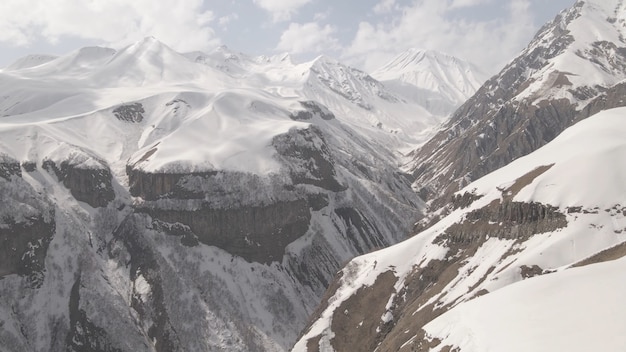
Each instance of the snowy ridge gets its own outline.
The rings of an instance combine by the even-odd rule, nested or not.
[[[585,101],[575,94],[578,87],[610,87],[626,78],[626,60],[621,48],[626,47],[626,6],[622,0],[588,0],[577,2],[572,8],[565,12],[551,24],[547,26],[521,55],[529,54],[548,43],[556,41],[559,37],[572,38],[566,49],[549,58],[538,71],[529,68],[528,76],[532,83],[516,96],[516,100],[533,100],[537,102],[554,98],[565,98],[582,107]]]
[[[57,56],[49,55],[38,55],[34,54],[32,55],[28,55],[17,60],[10,65],[4,68],[3,70],[8,71],[12,71],[24,69],[41,65],[53,60],[57,58]]]
[[[577,1],[571,8],[562,12],[552,21],[543,26],[529,45],[498,74],[490,79],[465,103],[457,110],[434,137],[414,152],[414,160],[406,166],[415,176],[415,188],[437,208],[444,205],[451,195],[470,182],[495,170],[522,156],[530,153],[549,142],[566,128],[602,110],[626,105],[622,98],[626,76],[626,62],[623,2],[616,0],[602,1]]]
[[[545,341],[556,350],[587,351],[588,344],[573,344],[569,333],[582,330],[592,317],[596,325],[611,327],[598,334],[607,338],[599,346],[623,346],[626,340],[608,338],[613,328],[624,327],[620,313],[625,307],[616,291],[600,294],[609,282],[615,283],[615,289],[624,290],[615,274],[624,268],[624,260],[599,267],[593,266],[570,273],[569,267],[608,249],[626,242],[626,188],[621,180],[626,171],[626,143],[622,137],[626,130],[626,107],[600,113],[571,127],[546,146],[468,185],[458,195],[468,194],[472,200],[468,206],[458,208],[425,231],[404,242],[371,254],[356,258],[343,269],[338,289],[328,301],[328,306],[312,324],[295,346],[293,351],[308,351],[307,342],[318,341],[319,346],[332,346],[334,338],[343,339],[345,332],[333,331],[335,316],[350,299],[358,299],[360,289],[373,286],[384,273],[392,272],[397,279],[390,297],[380,301],[394,318],[391,323],[401,330],[397,335],[387,329],[388,342],[383,335],[378,337],[384,347],[394,346],[398,350],[408,350],[424,342],[423,330],[415,325],[419,314],[438,315],[450,309],[449,313],[435,319],[425,327],[428,340],[437,340],[430,351],[439,351],[446,346],[457,347],[462,351],[511,350],[551,350],[540,346]],[[562,214],[565,223],[564,227],[537,233],[529,237],[487,237],[477,242],[475,252],[458,263],[459,267],[453,278],[429,286],[424,292],[425,300],[411,306],[411,295],[393,304],[408,304],[403,311],[393,311],[393,305],[385,304],[415,285],[416,274],[425,275],[440,262],[452,264],[466,249],[452,238],[460,225],[466,235],[481,239],[481,232],[491,229],[472,230],[473,214],[487,209],[495,203],[507,201],[523,204],[544,204]],[[530,321],[515,322],[518,308],[503,308],[525,294],[533,294],[522,301],[531,303],[530,311],[547,313],[533,315],[532,328],[526,332],[514,329]],[[582,289],[566,300],[559,292],[545,297],[541,288],[558,287],[560,281],[569,287]],[[534,267],[539,271],[533,275],[547,274],[536,281],[532,279],[518,286],[517,282],[529,277],[526,270]],[[597,273],[600,287],[582,281]],[[577,302],[582,302],[584,309],[574,312],[567,309]],[[526,338],[537,338],[527,343],[514,345]],[[558,335],[544,336],[541,331],[549,331]],[[484,298],[464,303],[481,294]],[[607,301],[599,304],[598,297],[606,297]],[[389,323],[381,318],[379,328]],[[383,293],[387,288],[375,287]],[[503,226],[495,222],[488,226]],[[571,312],[560,316],[556,312]],[[376,322],[377,317],[366,318]]]
[[[372,76],[404,96],[412,97],[420,100],[429,111],[445,115],[450,113],[474,94],[486,79],[485,75],[476,67],[470,63],[446,54],[430,50],[409,49],[372,73]]]

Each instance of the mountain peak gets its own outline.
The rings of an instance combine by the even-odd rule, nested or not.
[[[400,54],[377,70],[372,73],[373,77],[391,87],[403,92],[411,98],[422,100],[421,105],[426,107],[430,111],[439,115],[447,115],[474,94],[486,77],[477,67],[466,61],[438,51],[412,48]]]

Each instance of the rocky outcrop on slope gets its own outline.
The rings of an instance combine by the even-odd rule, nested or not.
[[[393,273],[379,274],[374,284],[360,288],[333,310],[330,329],[334,335],[329,340],[335,351],[371,350],[384,351],[429,351],[431,346],[421,330],[423,326],[452,307],[451,303],[444,303],[446,294],[444,288],[454,282],[458,282],[462,267],[491,239],[496,238],[513,241],[520,245],[535,235],[556,230],[567,226],[567,219],[552,206],[535,203],[509,202],[494,202],[488,206],[468,212],[465,220],[451,225],[432,241],[448,251],[443,259],[428,259],[418,265],[403,279],[400,290],[395,290],[398,279]],[[306,351],[318,351],[325,335],[308,338]],[[480,285],[476,284],[468,289],[467,294],[475,297],[486,293],[475,289]],[[345,279],[340,276],[329,286],[335,289],[346,284]],[[343,270],[344,276],[351,270],[355,263],[351,263]],[[499,259],[504,262],[515,251],[511,251]],[[314,314],[310,326],[321,316]],[[331,293],[326,295],[330,301],[335,299]],[[484,281],[493,268],[478,282]]]
[[[327,108],[321,104],[315,101],[307,100],[309,101],[301,101],[299,102],[303,110],[298,110],[293,112],[290,116],[291,120],[302,121],[307,121],[312,119],[317,116],[326,121],[330,120],[335,119],[335,115]]]
[[[22,173],[19,161],[16,160],[6,155],[0,154],[0,177],[6,180],[6,181],[10,181],[12,176],[22,177]]]
[[[80,294],[81,278],[79,274],[72,286],[69,301],[69,320],[70,322],[69,331],[66,338],[66,350],[69,352],[121,352],[122,350],[111,345],[110,338],[107,333],[106,330],[93,324],[88,318],[85,311],[80,308]]]
[[[10,181],[0,178],[0,279],[12,274],[16,274],[27,278],[31,287],[40,287],[44,279],[46,269],[45,260],[49,246],[56,229],[54,208],[47,202],[29,185],[17,175],[13,175]]]
[[[308,230],[311,218],[310,207],[305,199],[280,202],[261,206],[249,206],[231,209],[217,209],[209,207],[202,207],[196,211],[184,210],[168,210],[139,208],[138,212],[145,212],[156,220],[171,224],[183,224],[189,227],[190,234],[186,235],[204,244],[221,248],[234,255],[240,256],[248,261],[268,264],[274,261],[281,261],[287,245],[305,234]]]
[[[289,170],[290,176],[294,184],[308,184],[320,187],[329,191],[338,192],[347,188],[339,183],[334,166],[334,161],[327,144],[319,128],[313,126],[308,129],[293,129],[287,133],[274,138],[273,143],[279,155],[282,162]]]
[[[48,247],[53,235],[55,231],[55,222],[51,219],[46,219],[41,215],[35,217],[31,217],[22,222],[17,222],[14,218],[6,217],[1,220],[0,227],[0,278],[13,274],[29,277],[32,285],[35,286],[41,285],[45,269],[45,260]]]
[[[129,104],[121,105],[117,107],[112,111],[115,116],[118,120],[133,123],[138,123],[142,121],[144,117],[143,115],[145,112],[143,105],[140,103],[133,103]]]
[[[87,165],[81,161],[74,159],[67,159],[60,162],[56,162],[50,159],[45,159],[42,163],[42,167],[46,170],[54,174],[70,191],[72,195],[76,200],[84,202],[95,208],[100,207],[106,207],[115,197],[115,193],[113,189],[113,180],[111,172],[104,162],[98,161],[94,159],[95,163]]]

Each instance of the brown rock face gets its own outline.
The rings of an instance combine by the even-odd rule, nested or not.
[[[336,337],[330,341],[335,351],[374,351],[382,334],[379,326],[380,320],[371,318],[380,318],[386,311],[386,305],[390,296],[393,292],[393,286],[397,281],[397,277],[390,271],[380,275],[372,286],[362,288],[352,297],[342,303],[338,309],[334,312],[332,322],[332,330],[336,333]]]
[[[525,240],[533,235],[552,231],[567,226],[566,216],[552,206],[534,202],[529,203],[504,201],[503,203],[495,202],[483,208],[468,213],[465,222],[455,224],[448,228],[442,238],[448,239],[452,243],[469,243],[477,241],[483,241],[488,237],[508,239],[520,239]]]
[[[62,161],[59,166],[52,160],[47,159],[43,161],[42,167],[50,172],[54,172],[57,177],[78,201],[84,202],[95,208],[100,207],[106,207],[115,197],[112,182],[112,176],[111,171],[107,168],[84,168],[74,165],[67,161]]]

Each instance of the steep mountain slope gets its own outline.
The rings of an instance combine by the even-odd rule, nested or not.
[[[370,76],[325,58],[294,66],[287,58],[248,58],[220,51],[202,60],[203,54],[181,55],[151,37],[117,51],[105,48],[87,48],[36,64],[17,64],[0,72],[0,243],[0,321],[0,349],[11,351],[281,351],[291,346],[340,265],[353,257],[401,241],[421,214],[424,204],[411,190],[407,176],[399,171],[398,148],[418,139],[408,129],[395,131],[371,124],[374,114],[395,105],[395,113],[414,111],[415,104],[398,99]],[[392,116],[429,124],[414,114]]]
[[[498,74],[485,83],[472,98],[454,113],[450,120],[436,136],[414,153],[414,160],[408,167],[415,177],[415,184],[423,198],[434,200],[433,209],[444,204],[451,194],[469,182],[505,165],[516,158],[529,153],[551,140],[567,127],[601,110],[624,105],[623,99],[626,75],[626,30],[625,3],[620,0],[590,0],[578,2],[542,28],[527,48]]]
[[[468,185],[455,196],[455,209],[434,226],[400,244],[354,259],[342,270],[326,295],[325,301],[293,351],[337,350],[417,351],[552,350],[587,351],[592,340],[595,348],[624,346],[626,339],[612,333],[624,327],[622,315],[624,304],[619,295],[624,289],[617,273],[624,268],[624,259],[602,265],[594,264],[626,256],[626,210],[624,206],[626,190],[622,178],[626,174],[625,107],[599,113],[569,128],[547,145]],[[594,339],[580,335],[580,330],[592,334]],[[584,329],[594,323],[592,331]],[[531,306],[519,305],[527,301]]]
[[[372,73],[373,77],[397,93],[410,99],[416,100],[429,111],[434,114],[446,116],[451,113],[473,95],[486,79],[485,75],[475,66],[458,58],[442,53],[430,50],[409,49]]]

